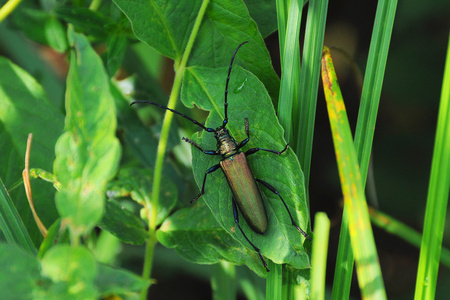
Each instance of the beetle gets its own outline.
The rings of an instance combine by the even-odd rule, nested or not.
[[[135,101],[130,104],[144,103],[153,105],[179,115],[200,127],[207,132],[214,133],[217,143],[217,150],[204,150],[195,142],[183,136],[182,140],[190,144],[207,155],[220,155],[221,159],[219,163],[212,166],[205,173],[200,192],[191,202],[192,203],[198,200],[205,192],[205,186],[208,175],[221,168],[232,192],[232,204],[235,223],[246,240],[257,253],[265,268],[269,272],[267,264],[259,248],[254,245],[248,238],[239,224],[238,209],[251,229],[257,234],[264,235],[267,229],[268,223],[267,215],[261,192],[257,182],[279,197],[287,211],[293,226],[307,239],[311,240],[308,234],[299,227],[295,222],[290,211],[280,193],[271,185],[265,181],[255,177],[246,157],[260,151],[265,151],[279,155],[287,151],[289,143],[280,151],[256,147],[243,152],[241,150],[250,140],[249,123],[247,118],[245,118],[245,131],[247,138],[238,143],[230,134],[226,127],[228,123],[228,89],[233,63],[238,50],[248,41],[245,41],[236,48],[232,56],[228,71],[225,87],[224,112],[224,119],[222,125],[216,128],[208,128],[199,122],[182,113],[162,105],[146,100]]]

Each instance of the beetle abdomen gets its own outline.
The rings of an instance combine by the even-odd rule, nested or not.
[[[259,187],[258,187],[244,152],[240,152],[235,155],[223,159],[220,163],[222,169],[224,173],[236,202],[243,216],[253,231],[259,234],[264,234],[268,224],[266,211]]]

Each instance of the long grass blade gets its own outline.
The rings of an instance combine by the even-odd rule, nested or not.
[[[358,280],[362,295],[364,299],[386,299],[386,295],[373,234],[371,227],[366,200],[364,193],[363,183],[361,179],[356,152],[341,92],[337,80],[330,54],[328,48],[324,47],[322,62],[322,77],[333,139],[345,205],[348,210],[348,219],[352,248],[355,254],[357,269]]]
[[[37,251],[14,205],[10,197],[6,188],[0,178],[0,227],[8,243],[18,245],[32,255],[36,255]]]
[[[286,35],[283,46],[280,45],[282,56],[282,71],[280,87],[280,92],[278,106],[278,114],[280,122],[285,131],[285,138],[290,141],[293,137],[292,128],[292,111],[294,99],[298,99],[299,88],[300,68],[299,33],[300,29],[303,0],[291,0],[288,8],[286,30]]]
[[[376,120],[387,57],[389,46],[397,4],[397,0],[381,0],[378,4],[377,9],[365,75],[355,136],[355,146],[359,164],[363,186],[365,187]],[[347,219],[348,215],[347,208],[344,206],[343,220],[341,229],[335,273],[335,280],[333,284],[332,299],[348,299],[353,271],[353,254],[350,245],[350,239]]]
[[[282,70],[278,107],[278,114],[280,122],[285,131],[285,137],[288,141],[292,141],[292,113],[293,101],[298,99],[300,71],[300,61],[299,38],[303,0],[277,0],[277,17],[279,37],[281,66]],[[291,274],[283,274],[283,268],[279,265],[274,265],[275,270],[268,275],[266,290],[267,299],[279,299],[282,297],[288,299],[292,298],[294,290],[289,282],[291,282],[290,278]]]
[[[312,260],[311,283],[311,300],[321,300],[325,299],[325,282],[326,266],[328,249],[328,245],[330,225],[330,221],[325,213],[320,212],[315,215],[315,238],[313,243],[312,252]]]
[[[435,141],[427,201],[423,234],[416,282],[415,299],[434,299],[439,265],[439,258],[441,254],[441,250],[450,185],[450,38],[449,40],[444,75]]]
[[[420,248],[422,240],[422,236],[419,232],[415,230],[403,223],[384,213],[373,208],[369,208],[369,212],[372,223],[377,226],[394,235],[419,248]],[[441,251],[440,262],[448,268],[450,268],[450,250],[443,247]]]
[[[309,3],[305,32],[305,38],[303,50],[302,66],[300,77],[299,90],[300,88],[298,102],[294,102],[293,113],[294,135],[294,148],[299,159],[305,178],[305,183],[307,194],[308,195],[309,178],[310,170],[314,128],[317,100],[318,89],[320,70],[320,63],[324,38],[328,4],[328,0],[311,0]]]

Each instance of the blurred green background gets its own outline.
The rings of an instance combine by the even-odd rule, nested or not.
[[[430,2],[413,0],[409,1],[399,1],[387,64],[373,146],[371,173],[368,183],[368,204],[421,231],[422,227],[438,108],[450,22],[450,1],[443,0]],[[350,120],[355,124],[358,111],[361,85],[358,76],[364,73],[377,2],[347,1],[330,1],[325,40],[325,45],[339,49],[332,50],[341,87]],[[342,211],[342,196],[322,89],[320,86],[310,181],[310,199],[312,216],[318,211],[325,211],[331,219],[330,243],[327,276],[329,281],[333,278]],[[8,57],[35,77],[44,87],[50,100],[61,104],[64,96],[64,79],[67,62],[63,56],[28,40],[12,23],[7,20],[0,25],[0,55]],[[212,296],[208,280],[210,267],[189,264],[177,256],[174,251],[158,245],[153,276],[159,281],[150,289],[150,297],[160,298],[206,299]],[[419,254],[418,249],[374,227],[375,237],[387,293],[389,299],[409,299],[413,297]],[[140,82],[144,95],[150,99],[165,99],[170,88],[173,75],[173,63],[162,58],[146,46],[137,44],[127,54],[123,68],[129,74],[140,73]],[[123,246],[121,264],[140,274],[142,266],[143,248]],[[436,295],[436,299],[446,299],[450,292],[450,277],[446,268],[441,267]],[[280,72],[278,38],[276,32],[266,39],[267,47],[271,53],[275,69]],[[149,64],[152,71],[145,79],[141,70],[144,64]],[[158,81],[161,88],[149,90],[146,85],[150,81]],[[196,192],[188,191],[179,198],[186,203]],[[360,298],[355,275],[351,295]],[[450,247],[450,237],[446,231],[442,245]],[[360,74],[352,67],[353,61],[358,66]],[[173,288],[173,282],[177,282],[177,289]],[[251,273],[243,268],[242,272]],[[141,57],[147,57],[143,63]]]

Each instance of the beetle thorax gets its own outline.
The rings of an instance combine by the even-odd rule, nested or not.
[[[215,137],[217,141],[217,148],[222,157],[228,157],[237,153],[238,151],[238,145],[234,138],[230,136],[229,132],[226,128],[220,127],[218,128],[217,128],[215,133]]]

